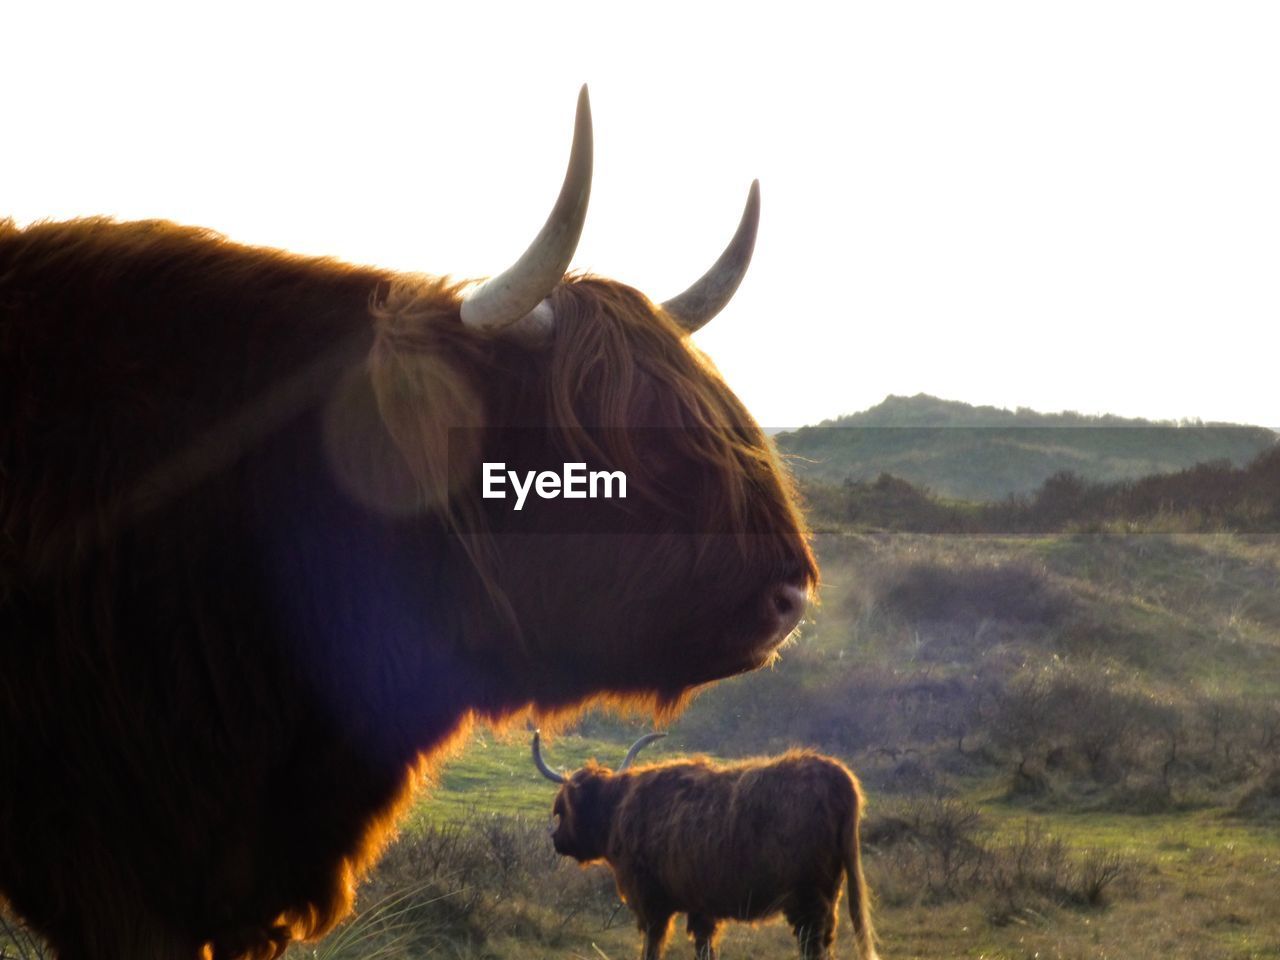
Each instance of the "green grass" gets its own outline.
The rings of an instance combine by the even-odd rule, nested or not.
[[[489,730],[477,730],[461,753],[444,764],[438,776],[438,782],[419,796],[404,826],[408,831],[419,830],[423,825],[463,821],[478,811],[506,816],[549,817],[556,786],[539,775],[531,760],[529,735],[525,733],[496,735]],[[544,738],[543,757],[553,769],[572,771],[593,758],[610,767],[615,767],[625,754],[629,741],[569,734]],[[648,749],[654,757],[662,753],[663,747],[660,743]]]
[[[1041,811],[1030,812],[999,800],[978,805],[994,835],[1008,838],[1023,830],[1029,821],[1078,849],[1094,849],[1118,852],[1149,863],[1196,860],[1208,852],[1226,851],[1244,856],[1254,856],[1280,863],[1280,830],[1273,824],[1260,824],[1227,817],[1217,810],[1195,810],[1153,814],[1129,814],[1105,812]]]
[[[961,796],[980,809],[984,835],[994,843],[1014,841],[1031,826],[1065,843],[1074,862],[1091,850],[1120,854],[1130,867],[1127,881],[1097,909],[1045,902],[1011,911],[989,892],[968,900],[880,906],[875,913],[885,958],[1001,960],[1100,960],[1159,957],[1163,960],[1236,960],[1280,957],[1280,914],[1275,911],[1274,891],[1280,888],[1280,829],[1227,817],[1212,808],[1145,815],[1034,809],[1005,799],[993,781],[970,783]],[[420,799],[409,827],[473,820],[477,813],[546,817],[555,788],[533,770],[526,736],[478,732],[462,754],[443,768],[440,785]],[[493,907],[540,919],[541,938],[502,933],[491,937],[482,948],[458,948],[458,955],[523,960],[546,956],[632,958],[640,943],[627,910],[600,909],[570,916],[524,900]],[[795,945],[785,923],[777,921],[757,925],[727,924],[722,945],[724,955],[759,959],[792,956]],[[616,765],[627,740],[563,735],[549,741],[545,755],[554,766],[575,767],[591,757]],[[852,931],[842,908],[836,956],[848,956]],[[681,926],[674,929],[667,956],[692,955]],[[882,868],[875,850],[868,851],[868,872],[874,880]],[[872,816],[892,799],[871,795]],[[664,743],[654,750],[670,757],[680,752]],[[553,950],[545,939],[548,928],[557,930]]]

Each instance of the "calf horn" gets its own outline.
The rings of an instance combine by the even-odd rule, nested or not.
[[[540,750],[540,731],[535,730],[532,741],[532,755],[535,766],[544,777],[557,784],[563,784],[566,780],[565,776],[551,769],[542,758]]]
[[[752,183],[741,220],[733,238],[710,270],[684,292],[662,304],[667,314],[689,333],[697,331],[726,306],[738,288],[750,263],[757,233],[760,206],[759,180]]]
[[[643,736],[632,745],[616,772],[620,773],[626,770],[631,764],[639,753],[649,744],[656,740],[666,737],[666,733],[650,733]]]
[[[539,326],[551,322],[550,309],[541,304],[562,279],[573,256],[583,228],[591,188],[593,147],[591,116],[587,88],[584,84],[579,95],[570,160],[560,194],[546,223],[522,256],[504,272],[489,279],[472,292],[461,305],[461,322],[472,328],[500,328],[510,326],[525,318]]]

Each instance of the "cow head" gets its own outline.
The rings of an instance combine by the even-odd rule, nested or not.
[[[553,825],[551,835],[556,852],[584,863],[601,859],[605,856],[616,798],[611,788],[619,776],[625,773],[642,749],[665,734],[653,733],[643,736],[633,744],[615,772],[593,762],[571,774],[559,773],[548,766],[541,756],[540,733],[535,731],[532,742],[532,754],[535,766],[544,777],[561,786],[553,803]]]
[[[469,625],[466,650],[507,696],[551,711],[603,695],[666,707],[696,685],[762,665],[797,625],[817,572],[788,478],[761,430],[689,336],[727,303],[745,273],[754,243],[759,210],[759,188],[753,184],[738,231],[716,264],[688,290],[660,305],[615,280],[564,275],[585,215],[591,168],[590,114],[583,89],[571,160],[559,200],[538,238],[512,268],[473,289],[439,280],[402,279],[373,304],[376,339],[367,369],[353,386],[347,405],[375,410],[361,434],[381,434],[384,442],[360,441],[384,462],[348,472],[360,497],[386,513],[445,523],[471,567],[481,600],[467,608],[492,612]],[[482,466],[485,462],[545,466],[582,462],[627,474],[627,499],[532,502],[517,512],[510,501],[482,498]]]

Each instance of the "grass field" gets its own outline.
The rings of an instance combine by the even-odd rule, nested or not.
[[[885,960],[1147,960],[1280,960],[1280,537],[1205,535],[944,536],[860,534],[818,538],[824,573],[823,599],[774,668],[720,682],[701,695],[644,756],[648,762],[698,752],[731,759],[809,745],[840,758],[860,775],[868,796],[865,857]],[[292,947],[289,960],[628,958],[638,955],[639,937],[603,866],[584,869],[555,855],[547,833],[554,788],[532,766],[528,732],[478,729],[415,801],[398,841],[360,891],[357,917],[321,943]],[[646,725],[591,715],[546,741],[544,755],[553,767],[573,769],[592,758],[614,767]],[[728,925],[722,945],[725,958],[789,958],[796,948],[785,924]],[[691,945],[677,929],[668,955],[692,957]],[[836,955],[850,956],[849,918],[843,917]],[[0,948],[24,960],[42,956],[3,941]]]
[[[433,823],[461,822],[474,817],[477,811],[508,816],[548,819],[556,787],[537,772],[531,760],[529,735],[525,733],[496,734],[487,730],[478,730],[473,736],[466,749],[442,766],[436,788],[424,791],[406,823],[405,830],[414,831]],[[600,738],[567,735],[547,738],[544,747],[545,759],[554,768],[572,770],[592,757],[609,766],[616,766],[629,744]],[[659,745],[649,749],[655,757],[663,750]]]
[[[1042,844],[1060,841],[1066,852],[1065,872],[1091,855],[1113,854],[1124,871],[1096,905],[1062,902],[984,883],[972,895],[931,893],[916,864],[905,863],[891,851],[868,846],[867,866],[870,883],[881,889],[876,917],[885,958],[1024,960],[1036,958],[1196,958],[1202,960],[1280,957],[1280,831],[1274,823],[1257,823],[1227,816],[1219,809],[1189,809],[1153,815],[1043,810],[1005,798],[998,782],[974,782],[958,800],[981,816],[974,835],[990,849],[1020,848],[1029,834]],[[465,824],[496,815],[526,818],[532,833],[544,832],[554,788],[532,769],[526,737],[479,733],[466,751],[443,769],[439,786],[419,800],[407,829],[416,832],[444,823]],[[544,956],[631,958],[640,943],[627,911],[608,896],[607,870],[593,866],[583,876],[598,874],[604,893],[568,918],[532,903],[497,902],[485,908],[494,911],[494,932],[482,946],[459,947],[461,955],[522,958]],[[756,958],[792,956],[795,946],[788,929],[777,921],[756,926],[731,925],[723,941],[723,956]],[[628,744],[625,739],[564,735],[551,740],[545,751],[553,765],[574,766],[591,757],[615,764]],[[869,823],[899,811],[904,798],[870,795]],[[524,918],[524,935],[511,935],[498,915],[505,911]],[[675,957],[693,953],[677,929],[668,952]],[[670,741],[650,747],[650,760],[674,754]],[[851,935],[844,915],[839,936],[847,954]]]

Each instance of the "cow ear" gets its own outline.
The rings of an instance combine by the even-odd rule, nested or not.
[[[333,394],[325,414],[325,446],[335,479],[346,493],[366,507],[391,516],[405,516],[441,508],[478,472],[480,456],[479,428],[483,421],[479,399],[467,383],[438,358],[376,357],[376,349],[369,369],[350,372]]]

